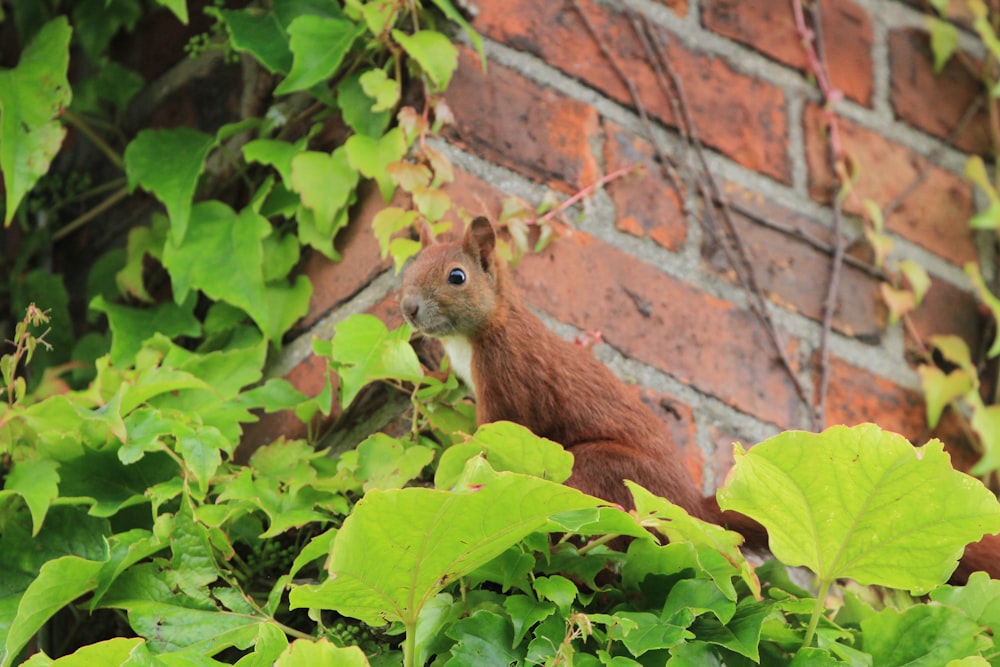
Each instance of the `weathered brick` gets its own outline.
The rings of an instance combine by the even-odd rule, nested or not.
[[[755,268],[756,281],[767,297],[779,305],[818,321],[822,320],[832,261],[831,255],[802,240],[803,235],[833,247],[832,231],[803,215],[787,209],[750,190],[729,182],[722,188],[731,205],[734,224]],[[845,263],[842,267],[833,326],[842,333],[876,343],[885,325],[886,318],[878,281],[869,273]],[[709,267],[727,279],[736,282],[730,266],[721,248],[706,233],[701,254]],[[777,226],[791,231],[779,231]]]
[[[645,140],[635,136],[609,121],[604,124],[607,137],[605,145],[605,164],[608,172],[631,166],[640,166],[644,168],[640,174],[630,174],[609,184],[606,189],[616,208],[615,225],[620,230],[639,237],[648,237],[666,249],[676,251],[682,247],[687,237],[687,227],[680,199],[669,181],[664,176],[655,158],[652,146]]]
[[[841,358],[831,354],[829,368],[829,386],[826,404],[826,425],[844,424],[851,425],[868,422],[876,423],[883,428],[903,435],[914,442],[921,442],[926,439],[927,427],[924,403],[919,393],[897,385]],[[819,377],[816,372],[817,390]]]
[[[787,428],[798,423],[798,402],[793,386],[771,353],[771,343],[755,317],[731,303],[712,297],[582,232],[573,231],[553,243],[542,253],[525,256],[514,274],[529,304],[560,320],[586,330],[600,329],[606,342],[628,356],[651,365],[743,411]]]
[[[896,116],[911,125],[943,139],[948,139],[959,127],[959,122],[976,99],[982,95],[982,85],[977,75],[972,72],[956,57],[951,58],[939,74],[933,72],[933,58],[927,33],[917,29],[901,29],[891,32],[889,39],[891,74],[891,99]],[[954,138],[955,145],[964,151],[989,155],[991,151],[988,112],[981,108]]]
[[[889,140],[875,132],[843,118],[838,118],[843,146],[860,172],[845,205],[845,211],[861,214],[861,202],[869,198],[883,208],[898,197],[919,177],[925,177],[886,219],[886,225],[890,230],[958,265],[977,257],[967,222],[973,211],[971,185],[961,177],[933,164],[910,148]],[[804,120],[810,194],[814,199],[826,203],[831,202],[837,183],[829,166],[825,122],[822,110],[813,104],[806,108]]]
[[[656,1],[673,10],[678,16],[683,17],[687,15],[689,7],[689,3],[688,0],[656,0]]]
[[[702,21],[707,28],[735,41],[745,44],[773,59],[804,72],[808,72],[808,64],[801,38],[796,28],[791,2],[787,0],[709,0],[702,4]],[[821,3],[822,33],[828,37],[824,42],[825,58],[832,85],[840,89],[849,97],[867,106],[872,106],[873,88],[873,72],[871,54],[873,35],[872,22],[865,10],[849,0],[832,0]]]
[[[702,141],[743,165],[785,182],[790,182],[790,165],[786,149],[788,130],[785,96],[781,89],[765,81],[737,73],[725,59],[686,49],[663,28],[653,26],[664,45],[664,55],[683,84],[691,114]],[[554,67],[628,106],[634,105],[627,88],[601,53],[577,12],[568,3],[525,0],[483,0],[475,27],[488,36],[512,47],[538,56]],[[621,70],[627,73],[635,87],[646,111],[668,125],[676,126],[678,122],[657,81],[655,71],[647,61],[644,50],[635,35],[629,16],[588,0],[579,0],[578,4],[586,13]]]
[[[391,259],[382,260],[377,242],[371,230],[371,221],[376,214],[386,206],[378,189],[367,183],[359,192],[360,201],[352,212],[351,221],[347,227],[340,232],[335,240],[335,247],[342,260],[334,262],[318,252],[310,250],[306,254],[300,270],[311,279],[313,289],[308,314],[295,325],[292,335],[309,328],[329,312],[355,295],[377,276],[391,266]],[[393,203],[397,205],[405,204],[404,197],[400,194]]]
[[[592,183],[599,177],[597,161],[591,149],[591,142],[599,132],[597,112],[591,107],[539,86],[513,70],[491,62],[486,73],[481,70],[478,56],[471,50],[466,48],[461,51],[459,66],[447,91],[447,100],[456,118],[456,124],[447,130],[449,138],[482,157],[503,165],[564,192],[572,192]]]

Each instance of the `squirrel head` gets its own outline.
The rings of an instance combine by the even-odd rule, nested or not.
[[[503,269],[496,254],[496,232],[486,217],[477,217],[468,226],[461,242],[440,243],[435,241],[427,227],[421,229],[422,250],[404,274],[401,304],[402,315],[417,330],[429,336],[456,336],[473,337],[499,316],[502,307]]]

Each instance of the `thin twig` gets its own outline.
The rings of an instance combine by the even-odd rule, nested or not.
[[[107,144],[102,137],[96,133],[82,117],[66,108],[63,112],[63,117],[67,122],[78,130],[83,134],[117,167],[124,172],[125,165],[121,155]]]
[[[697,182],[705,207],[706,219],[703,224],[725,255],[747,297],[748,305],[763,326],[799,398],[805,405],[809,405],[809,394],[799,378],[788,356],[785,343],[770,314],[766,300],[756,278],[753,263],[736,227],[727,198],[720,188],[708,163],[704,147],[699,138],[682,82],[665,56],[665,48],[659,32],[653,30],[646,18],[641,16],[644,30],[639,30],[639,23],[633,20],[633,25],[646,51],[647,60],[654,69],[663,93],[680,110],[679,127],[688,128],[685,137],[698,159]],[[723,239],[717,234],[716,211],[722,224]],[[672,86],[666,85],[668,77]]]
[[[122,187],[96,206],[53,233],[52,240],[57,242],[104,212],[123,199],[128,195],[129,191],[127,187]]]
[[[608,174],[591,184],[583,188],[551,210],[536,219],[533,223],[538,224],[545,223],[566,210],[582,199],[611,182],[636,171],[637,169],[641,169],[641,165],[637,166],[629,166],[620,168]]]

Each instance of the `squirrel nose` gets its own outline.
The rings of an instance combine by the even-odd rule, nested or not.
[[[407,296],[402,299],[401,304],[401,309],[405,319],[412,323],[413,323],[418,315],[420,308],[419,300],[411,296]]]

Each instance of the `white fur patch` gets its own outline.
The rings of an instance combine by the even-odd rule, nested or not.
[[[448,336],[439,338],[449,358],[450,363],[453,370],[463,382],[475,392],[475,388],[472,378],[471,366],[472,362],[472,349],[471,344],[467,338],[463,336]]]

